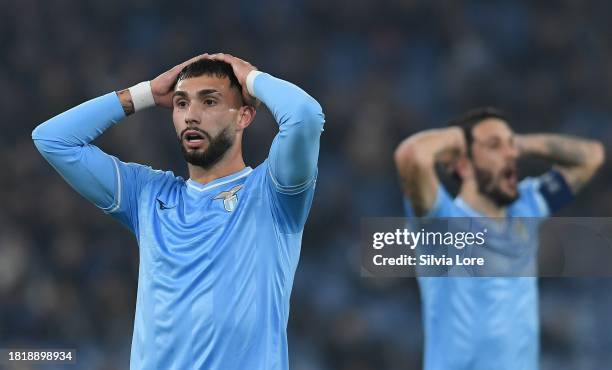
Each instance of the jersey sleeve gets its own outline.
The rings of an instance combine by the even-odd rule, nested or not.
[[[573,194],[569,185],[565,180],[562,174],[555,170],[551,170],[538,177],[529,177],[523,180],[519,185],[520,198],[524,200],[530,207],[536,217],[546,217],[559,210],[573,199]]]
[[[42,155],[70,186],[92,203],[107,213],[112,214],[131,230],[135,232],[135,207],[129,203],[134,200],[132,194],[142,179],[144,166],[126,164],[107,154],[90,143],[108,128],[122,120],[125,116],[116,93],[112,92],[79,105],[39,125],[32,133],[34,144]]]
[[[274,198],[274,207],[276,211],[286,228],[287,232],[297,232],[302,229],[307,217],[312,200],[317,174],[317,166],[321,132],[323,131],[324,117],[321,107],[317,101],[297,86],[288,82],[257,71],[249,90],[268,107],[279,126],[279,131],[273,141],[267,161],[267,166],[270,188]]]
[[[157,171],[148,166],[134,163],[125,163],[114,157],[111,157],[114,163],[116,172],[114,190],[114,200],[112,206],[102,210],[119,221],[136,235],[139,236],[139,225],[138,221],[139,201],[140,195],[144,187],[151,182],[159,180],[161,171]]]

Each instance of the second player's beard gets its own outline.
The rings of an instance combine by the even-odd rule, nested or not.
[[[205,136],[209,143],[205,150],[188,150],[183,143],[183,140],[179,139],[181,150],[186,161],[191,164],[205,169],[209,169],[219,162],[234,143],[233,138],[230,133],[229,127],[225,127],[218,135],[213,138],[206,132],[202,130],[196,129]]]
[[[492,172],[484,169],[473,166],[476,180],[479,192],[494,202],[497,206],[502,207],[507,206],[515,201],[518,197],[518,193],[511,195],[503,192],[495,182],[495,178]]]

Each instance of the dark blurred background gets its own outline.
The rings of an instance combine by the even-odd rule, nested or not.
[[[196,1],[104,0],[72,1],[0,0],[0,159],[3,169],[0,179],[0,348],[78,347],[78,369],[128,369],[137,284],[138,250],[132,234],[74,193],[34,149],[29,133],[41,122],[85,100],[147,80],[190,57],[205,52],[230,52],[277,76],[295,82],[317,98],[324,108],[327,121],[322,139],[317,193],[304,236],[301,261],[295,280],[289,326],[290,360],[293,370],[404,370],[421,368],[422,336],[419,296],[415,279],[370,279],[361,277],[358,241],[361,216],[402,216],[401,196],[392,162],[393,149],[404,137],[422,129],[440,126],[457,114],[476,105],[493,104],[507,112],[517,132],[549,131],[598,138],[612,148],[612,43],[609,26],[612,3],[605,1],[334,1]],[[612,279],[541,279],[542,369],[612,369]],[[168,111],[153,109],[130,118],[106,132],[97,144],[120,158],[186,174]],[[610,216],[612,207],[612,166],[608,165],[562,215],[576,216]],[[277,128],[269,113],[264,108],[246,133],[246,163],[254,167],[264,159]]]

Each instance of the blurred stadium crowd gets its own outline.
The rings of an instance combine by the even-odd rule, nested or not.
[[[36,151],[29,136],[35,125],[85,100],[147,80],[191,56],[208,51],[230,52],[277,76],[295,82],[319,100],[326,114],[326,128],[322,139],[317,193],[304,236],[301,261],[295,280],[289,326],[290,360],[293,370],[403,370],[421,368],[422,335],[419,296],[415,279],[370,279],[361,277],[358,245],[361,216],[402,216],[401,198],[391,153],[402,138],[419,130],[438,126],[469,107],[493,103],[506,111],[518,132],[552,131],[597,138],[612,147],[612,41],[608,35],[612,2],[567,0],[555,2],[513,1],[341,1],[305,0],[249,2],[111,0],[0,1],[0,110],[1,114],[0,157],[3,168],[0,183],[0,347],[78,347],[78,369],[127,369],[137,286],[138,250],[133,236],[70,189]],[[542,369],[600,369],[612,367],[612,279],[542,279],[540,308],[542,323]],[[155,109],[136,115],[108,131],[96,144],[123,160],[149,164],[184,176],[186,172],[168,112]],[[583,216],[609,216],[612,212],[612,167],[608,163],[595,180],[562,215]],[[263,161],[277,128],[269,113],[263,108],[247,132],[245,158],[252,167]],[[527,172],[540,168],[527,164]]]

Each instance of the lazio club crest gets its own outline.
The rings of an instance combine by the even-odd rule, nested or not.
[[[236,193],[243,188],[243,183],[234,187],[227,191],[224,191],[220,193],[213,198],[214,200],[221,199],[223,200],[223,204],[224,208],[228,213],[234,211],[238,204],[238,198]]]
[[[524,221],[518,218],[516,218],[514,224],[513,230],[513,234],[519,238],[522,239],[523,242],[527,242],[529,238],[529,233]]]

